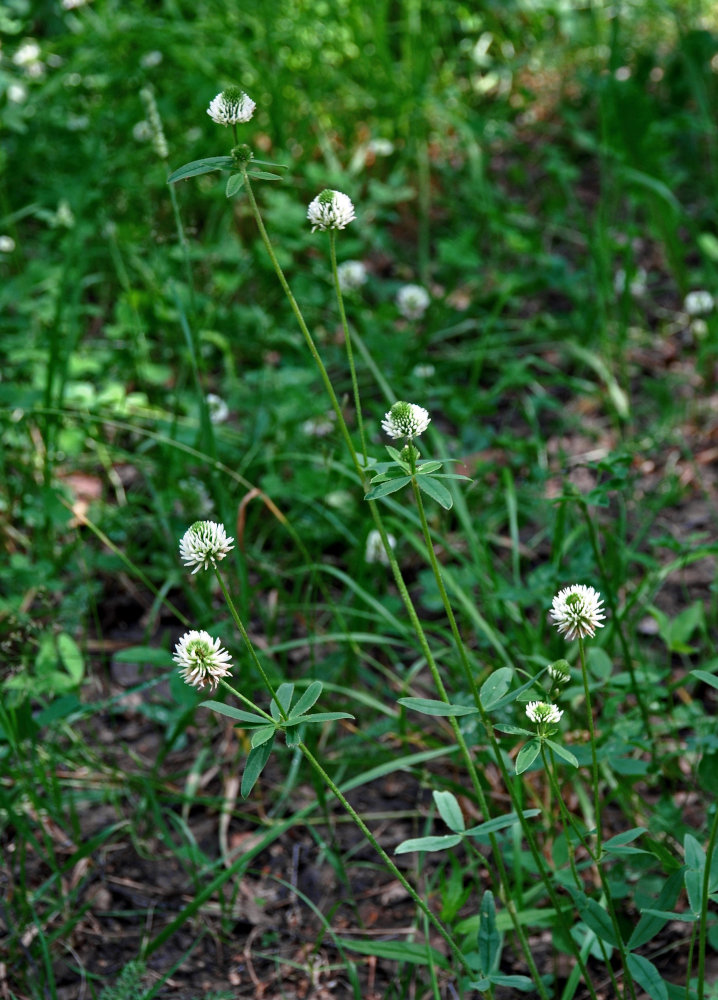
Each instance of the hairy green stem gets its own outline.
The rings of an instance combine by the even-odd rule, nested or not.
[[[578,639],[581,670],[582,676],[591,751],[594,807],[594,815],[596,827],[596,840],[595,861],[600,864],[602,849],[602,819],[599,780],[598,762],[596,748],[596,739],[588,675],[583,638],[579,635]]]

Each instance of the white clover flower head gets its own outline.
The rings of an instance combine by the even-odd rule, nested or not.
[[[526,714],[531,721],[539,725],[554,724],[559,722],[563,712],[555,705],[550,703],[539,701],[528,702],[526,709]]]
[[[402,316],[409,320],[417,320],[422,318],[430,303],[430,297],[426,289],[419,285],[413,284],[408,284],[401,287],[397,293],[396,300],[397,307]]]
[[[337,269],[339,284],[342,292],[352,292],[358,290],[367,282],[368,278],[366,267],[361,261],[355,260],[347,260],[339,265]]]
[[[406,438],[413,438],[426,431],[431,419],[427,410],[419,405],[402,401],[396,401],[384,416],[381,426],[390,437],[395,439]]]
[[[206,402],[210,420],[212,424],[220,424],[226,421],[229,416],[229,407],[223,398],[216,394],[212,393],[208,393],[206,397]]]
[[[603,627],[605,615],[602,605],[603,601],[599,593],[593,587],[582,585],[575,585],[563,589],[554,597],[550,614],[560,633],[564,634],[567,641],[588,636],[593,637],[597,628]]]
[[[307,217],[312,227],[312,231],[341,230],[356,218],[354,206],[348,196],[336,190],[325,189],[308,205]]]
[[[180,668],[180,674],[187,683],[199,689],[207,684],[211,690],[215,688],[220,680],[231,673],[231,659],[229,653],[222,648],[219,638],[214,639],[205,631],[192,630],[181,637],[175,647],[173,659]]]
[[[225,125],[233,125],[247,122],[252,118],[256,105],[254,101],[243,91],[239,87],[231,86],[220,93],[210,102],[207,113],[215,123]]]
[[[367,564],[376,564],[389,565],[389,559],[383,544],[380,532],[376,529],[372,529],[369,533],[366,540],[365,555],[365,560]],[[396,547],[396,538],[388,532],[387,537],[390,546],[393,551]]]
[[[687,294],[684,300],[684,310],[691,316],[705,315],[713,310],[715,303],[714,299],[711,293],[706,290],[693,290]]]
[[[427,379],[433,378],[436,370],[434,365],[430,363],[421,363],[414,366],[412,373],[416,378]]]
[[[222,525],[212,521],[196,521],[185,533],[180,542],[179,548],[181,559],[187,568],[194,566],[193,575],[201,569],[207,569],[226,557],[233,547],[234,539],[227,536],[225,529]]]
[[[0,235],[0,253],[8,254],[13,252],[16,246],[15,241],[10,235]]]
[[[562,666],[567,661],[557,661],[557,663],[551,664],[548,667],[548,675],[556,685],[562,685],[568,683],[571,679],[569,671]]]

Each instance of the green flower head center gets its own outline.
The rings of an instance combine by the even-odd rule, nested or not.
[[[238,165],[245,164],[251,161],[254,155],[250,147],[246,144],[241,144],[231,149],[231,155],[235,164]]]
[[[580,595],[574,593],[570,595],[566,598],[566,603],[573,610],[580,613],[582,609],[583,601]]]
[[[227,103],[238,103],[242,100],[244,93],[241,88],[233,84],[222,92],[222,99]]]
[[[199,639],[188,644],[187,649],[187,654],[201,665],[206,666],[207,662],[211,657],[211,652],[207,647],[206,643],[203,640]]]
[[[329,189],[324,189],[318,196],[318,200],[321,205],[331,205],[334,201],[334,191]]]

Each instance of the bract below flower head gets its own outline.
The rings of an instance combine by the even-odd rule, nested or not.
[[[229,87],[220,93],[210,102],[207,112],[216,124],[230,125],[247,122],[252,118],[256,105],[254,101],[243,91],[237,87]]]
[[[385,415],[382,421],[382,428],[389,436],[395,439],[406,438],[412,438],[418,436],[426,430],[431,419],[427,410],[419,405],[398,400]]]
[[[227,536],[225,528],[220,524],[210,521],[197,521],[186,531],[180,542],[180,555],[183,562],[188,568],[194,565],[193,574],[197,572],[202,568],[207,569],[226,557],[233,547],[234,539]]]
[[[408,284],[399,289],[396,297],[397,307],[402,316],[409,320],[418,320],[423,316],[430,303],[430,297],[426,289],[419,285],[413,284]]]
[[[526,709],[526,714],[531,721],[537,724],[551,724],[558,723],[563,713],[558,707],[550,703],[538,701],[528,702]]]
[[[336,190],[325,189],[308,205],[307,217],[312,227],[312,231],[341,230],[356,218],[354,206],[348,196]]]
[[[593,637],[597,628],[603,627],[605,615],[602,605],[603,601],[599,593],[593,587],[582,585],[576,585],[562,589],[554,598],[550,614],[560,633],[564,634],[567,641],[588,636]]]
[[[180,674],[187,683],[199,689],[206,684],[213,690],[221,679],[231,674],[231,659],[229,653],[221,647],[220,639],[211,637],[206,631],[192,630],[181,637],[175,647],[174,661],[180,668]]]

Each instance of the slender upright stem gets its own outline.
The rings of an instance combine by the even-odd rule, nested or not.
[[[698,936],[698,1000],[704,1000],[705,986],[705,963],[707,920],[712,862],[718,835],[718,806],[716,806],[706,851],[705,867],[703,879],[701,905]],[[690,978],[690,964],[687,974]]]
[[[351,377],[354,398],[355,410],[365,467],[367,464],[368,456],[362,414],[360,396],[351,339],[344,307],[343,298],[338,272],[336,254],[336,230],[329,230],[332,272],[345,341],[347,356]]]
[[[260,235],[302,334],[319,371],[321,379],[337,418],[340,430],[355,466],[362,473],[363,468],[359,460],[346,423],[341,407],[326,369],[299,307],[289,286],[263,222],[244,163],[242,171],[250,203]]]
[[[304,743],[300,742],[299,747],[309,764],[340,802],[346,811],[380,857],[387,868],[408,893],[416,905],[432,924],[450,948],[452,954],[466,972],[471,972],[470,966],[449,932],[416,891],[379,843],[366,824],[319,762]]]
[[[596,746],[596,737],[594,725],[590,691],[583,639],[580,635],[578,639],[581,670],[583,683],[591,751],[594,806],[594,814],[596,826],[596,843],[595,856],[596,862],[600,864],[602,849],[602,820],[598,765]]]

